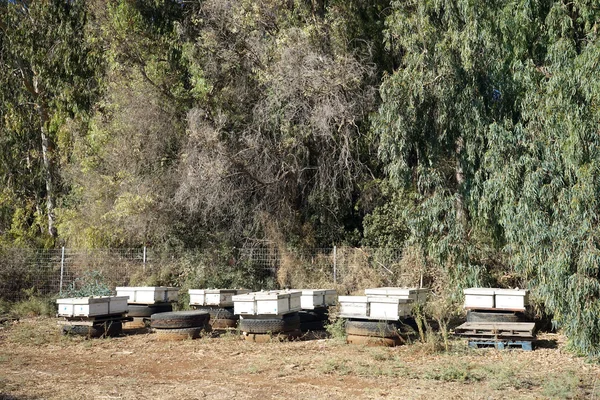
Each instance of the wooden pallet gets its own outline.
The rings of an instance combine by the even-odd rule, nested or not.
[[[101,324],[108,322],[128,322],[133,321],[133,317],[125,316],[125,312],[121,314],[117,314],[105,315],[89,317],[66,317],[62,320],[57,321],[57,325],[80,325],[91,326]]]
[[[503,350],[509,348],[515,347],[520,348],[525,351],[533,351],[533,341],[514,340],[468,340],[468,347],[473,348],[493,347],[499,350]]]
[[[531,322],[484,323],[482,322],[467,322],[455,328],[455,335],[475,339],[499,339],[501,338],[509,340],[520,339],[531,339],[535,338],[535,323]]]

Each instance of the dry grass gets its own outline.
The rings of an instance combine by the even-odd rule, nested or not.
[[[394,348],[375,348],[347,345],[335,340],[325,339],[295,342],[258,344],[242,341],[233,334],[178,342],[159,342],[150,334],[127,335],[111,339],[89,339],[59,336],[55,319],[49,318],[26,319],[0,331],[0,398],[95,399],[197,399],[260,399],[283,398],[291,399],[408,398],[502,399],[507,398],[600,398],[600,368],[564,351],[563,337],[556,335],[547,336],[546,340],[558,340],[558,348],[544,348],[529,352],[520,351],[468,350],[463,341],[452,341],[451,352],[431,353],[426,344],[415,343]]]

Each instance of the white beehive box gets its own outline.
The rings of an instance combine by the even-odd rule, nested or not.
[[[326,291],[317,289],[301,289],[301,309],[313,309],[317,307],[321,307],[325,306],[325,295]]]
[[[392,297],[367,296],[369,307],[369,319],[388,320],[398,320],[410,316],[414,302],[411,300]]]
[[[317,307],[325,307],[330,306],[336,304],[337,298],[337,294],[336,290],[328,289],[298,289],[302,291],[301,302],[301,309],[313,309]]]
[[[232,296],[232,300],[234,305],[234,314],[239,315],[256,315],[256,306],[255,293],[249,293],[245,294],[236,295]]]
[[[343,317],[368,317],[369,313],[369,304],[366,296],[338,296],[339,311],[339,315]]]
[[[117,296],[129,296],[129,304],[151,304],[167,302],[175,302],[178,298],[178,288],[160,286],[162,287],[116,287]]]
[[[190,299],[189,305],[228,307],[233,307],[234,305],[232,297],[236,295],[249,293],[249,290],[241,289],[191,289],[188,291]]]
[[[124,296],[100,296],[98,297],[67,298],[65,299],[57,299],[58,309],[58,315],[65,317],[91,317],[126,313],[128,309],[127,303],[128,297]]]
[[[464,290],[465,299],[464,308],[469,309],[491,309],[495,308],[495,294],[496,288],[470,288]]]
[[[528,304],[528,290],[524,289],[495,289],[495,308],[500,309],[518,311],[525,311],[525,308]]]
[[[404,299],[421,303],[425,303],[426,299],[429,294],[429,289],[423,288],[410,288],[388,287],[382,287],[380,288],[373,288],[365,289],[365,295],[370,296],[376,296],[393,297],[401,299]]]
[[[292,312],[301,310],[301,291],[271,291],[269,292],[258,292],[255,294],[256,306],[256,315],[281,315]]]
[[[282,315],[301,310],[301,298],[302,292],[298,290],[272,290],[274,291],[255,292],[239,295],[232,296],[234,307],[234,314],[241,315]]]
[[[289,311],[292,312],[298,311],[302,309],[301,305],[301,301],[302,293],[300,290],[288,290],[287,293],[289,293]]]

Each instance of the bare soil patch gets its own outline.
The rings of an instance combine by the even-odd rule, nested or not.
[[[492,349],[470,350],[462,340],[453,341],[451,352],[429,353],[426,345],[414,343],[392,348],[368,347],[348,345],[336,339],[324,339],[258,344],[245,341],[235,334],[174,342],[158,341],[152,333],[127,334],[120,337],[107,339],[90,339],[61,336],[55,318],[24,319],[0,328],[0,399],[326,399],[390,399],[399,398],[422,399],[600,398],[600,367],[565,351],[563,335],[547,334],[542,337],[545,347],[531,352],[516,350],[499,351]]]

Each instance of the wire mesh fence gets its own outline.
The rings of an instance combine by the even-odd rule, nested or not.
[[[406,264],[401,249],[340,247],[294,250],[285,250],[266,244],[251,247],[213,250],[190,249],[183,251],[159,251],[149,248],[127,249],[102,249],[86,250],[65,248],[40,250],[32,249],[0,249],[0,299],[14,301],[25,299],[33,295],[51,296],[66,295],[87,284],[92,280],[101,280],[103,285],[112,289],[118,286],[149,286],[166,285],[190,288],[215,287],[246,287],[254,290],[284,287],[335,287],[340,291],[348,293],[373,285],[400,286],[418,286],[423,273],[421,267]]]

